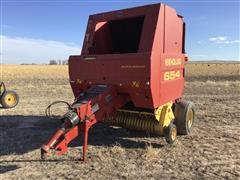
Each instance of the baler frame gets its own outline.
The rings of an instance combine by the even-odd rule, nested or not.
[[[88,133],[90,128],[94,125],[99,122],[113,123],[117,112],[123,112],[125,111],[119,108],[123,106],[131,99],[128,95],[122,94],[117,94],[116,88],[114,86],[92,85],[82,96],[78,97],[74,103],[70,106],[70,110],[64,117],[64,122],[60,129],[54,134],[47,144],[43,145],[41,148],[41,156],[44,160],[50,149],[56,150],[57,154],[60,155],[67,153],[68,148],[68,144],[82,133],[83,133],[83,154],[81,160],[85,161],[86,159],[87,148],[88,140]],[[154,122],[151,124],[143,123],[139,126],[139,130],[149,130],[150,133],[158,134],[159,135],[165,133],[168,142],[173,143],[176,138],[176,131],[168,131],[168,134],[166,134],[168,128],[174,119],[174,115],[172,111],[172,103],[168,103],[155,110],[154,114],[151,113],[147,114],[156,117],[156,121],[145,121],[148,122]],[[122,122],[116,120],[116,125]]]

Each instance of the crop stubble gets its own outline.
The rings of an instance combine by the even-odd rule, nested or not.
[[[96,125],[90,132],[89,149],[87,163],[81,163],[78,159],[80,155],[80,149],[81,137],[72,143],[68,154],[60,157],[55,155],[49,156],[45,162],[40,160],[39,148],[52,134],[60,126],[59,122],[47,120],[44,116],[44,110],[50,102],[61,99],[70,102],[74,99],[68,81],[67,66],[7,65],[3,66],[3,78],[8,88],[16,90],[20,97],[20,103],[16,108],[6,110],[0,109],[0,179],[39,179],[76,178],[107,179],[123,179],[150,178],[157,179],[162,178],[167,179],[171,178],[216,179],[222,178],[239,179],[240,175],[240,102],[239,64],[234,65],[224,64],[218,67],[199,64],[188,64],[186,68],[186,79],[184,99],[193,101],[196,106],[196,119],[193,132],[190,136],[180,136],[175,144],[171,146],[166,143],[163,137],[155,137],[148,134],[110,126],[103,124]]]

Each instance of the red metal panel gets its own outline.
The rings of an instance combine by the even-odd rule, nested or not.
[[[113,84],[117,86],[119,93],[128,93],[132,98],[135,104],[143,107],[147,107],[152,106],[152,100],[148,84],[150,79],[149,72],[150,53],[141,53],[139,54],[132,54],[110,55],[100,55],[90,56],[97,59],[92,60],[84,60],[84,56],[71,56],[70,59],[69,64],[70,80],[72,80],[71,84],[75,95],[76,96],[85,89],[92,84]],[[81,66],[81,70],[73,71],[72,68],[76,68]],[[137,81],[137,85],[132,84]],[[79,79],[81,82],[80,84]]]
[[[88,47],[90,46],[94,36],[94,32],[97,24],[100,22],[104,22],[113,20],[117,20],[135,17],[142,16],[144,16],[144,25],[142,34],[144,34],[141,38],[141,40],[139,50],[141,52],[147,52],[151,51],[152,44],[153,40],[153,35],[154,37],[156,23],[160,6],[160,4],[153,4],[155,5],[150,5],[139,7],[120,10],[92,15],[89,18],[89,19],[86,32],[81,55],[85,55],[88,54]]]
[[[182,53],[182,43],[183,25],[182,18],[180,18],[178,17],[176,12],[174,9],[167,6],[165,6],[165,32],[165,48],[164,52],[167,53],[177,54],[178,53]]]
[[[163,54],[161,57],[161,73],[160,78],[161,82],[160,89],[160,102],[163,104],[170,101],[174,101],[174,100],[179,98],[182,96],[184,87],[184,76],[183,78],[184,73],[183,73],[185,61],[184,58],[186,57],[182,54]],[[164,80],[164,74],[167,72],[174,72],[175,74],[179,72],[175,78],[171,80]]]
[[[181,97],[183,92],[184,82],[183,72],[185,56],[182,51],[183,47],[183,21],[181,17],[177,15],[175,10],[163,4],[155,4],[146,6],[121,10],[93,15],[89,17],[89,19],[81,56],[70,56],[69,61],[69,70],[71,85],[75,96],[84,91],[92,84],[100,84],[115,85],[117,89],[118,93],[125,93],[129,95],[136,107],[155,108],[169,101],[173,101]],[[138,51],[133,53],[127,53],[123,54],[117,53],[104,54],[105,50],[111,48],[112,44],[103,41],[109,41],[109,37],[111,33],[106,25],[109,22],[113,20],[122,20],[137,17],[144,16],[144,21]],[[94,49],[94,42],[102,42],[96,52]],[[170,79],[166,79],[168,75]]]

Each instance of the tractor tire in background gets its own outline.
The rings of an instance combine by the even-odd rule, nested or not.
[[[19,97],[17,93],[13,91],[5,91],[2,95],[0,100],[0,104],[1,104],[3,108],[11,108],[15,107],[18,103],[19,101]]]
[[[195,114],[194,105],[192,102],[188,101],[180,100],[179,102],[175,103],[174,110],[175,121],[174,123],[176,124],[178,132],[178,134],[183,135],[188,135],[192,131],[192,127],[194,122]]]

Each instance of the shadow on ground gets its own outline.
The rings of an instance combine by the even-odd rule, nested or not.
[[[1,174],[5,173],[9,171],[13,171],[19,168],[17,165],[2,165],[4,166],[0,165],[0,174]]]
[[[47,119],[46,117],[42,116],[0,116],[0,145],[1,143],[0,155],[19,154],[23,154],[36,149],[40,149],[41,145],[47,142],[49,139],[61,125],[61,122]],[[144,138],[148,137],[157,137],[143,132],[129,130],[122,128],[115,127],[107,125],[108,124],[99,123],[89,130],[89,145],[98,146],[112,146],[117,144],[124,148],[146,148],[146,141],[144,141]],[[81,146],[83,137],[81,135],[73,141],[70,145],[72,147]],[[150,143],[154,147],[162,147],[163,145],[159,143]]]

